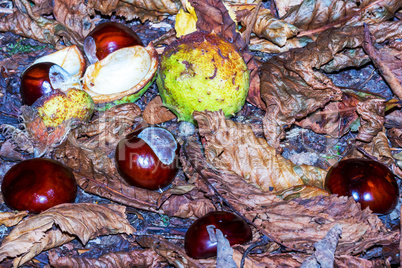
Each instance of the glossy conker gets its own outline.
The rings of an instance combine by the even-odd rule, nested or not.
[[[131,133],[124,138],[118,143],[115,154],[115,159],[117,168],[120,174],[130,185],[151,190],[161,189],[167,186],[174,180],[179,168],[179,146],[174,137],[168,130],[157,127],[149,127],[147,128],[138,130]]]
[[[220,211],[215,211],[209,213],[198,219],[190,226],[185,235],[185,250],[187,255],[196,259],[207,258],[216,256],[217,252],[217,242],[211,242],[207,228],[207,226],[212,225],[221,230],[223,234],[228,240],[231,246],[237,244],[242,244],[252,240],[252,233],[251,229],[247,223],[237,215],[230,212]]]
[[[50,82],[49,75],[49,69],[56,63],[48,62],[41,62],[32,65],[26,69],[23,73],[21,77],[20,94],[21,92],[22,103],[26,105],[30,106],[38,99],[44,95],[50,93],[54,90]]]
[[[340,196],[348,196],[352,197],[361,204],[362,209],[369,207],[374,213],[385,214],[391,212],[395,207],[398,201],[399,191],[394,174],[383,164],[374,160],[354,158],[355,159],[350,159],[342,160],[330,168],[325,180],[325,187],[330,193],[339,195]]]
[[[73,203],[77,194],[77,188],[76,181],[72,172],[68,167],[57,161],[45,158],[36,158],[23,161],[13,166],[6,172],[1,185],[1,189],[6,205],[15,210],[27,210],[34,213],[39,213],[56,205],[64,203]]]
[[[93,38],[96,46],[96,56],[99,61],[103,59],[110,54],[115,51],[121,48],[138,45],[143,46],[142,42],[136,33],[128,27],[122,24],[115,22],[106,22],[98,25],[89,33],[86,39]]]

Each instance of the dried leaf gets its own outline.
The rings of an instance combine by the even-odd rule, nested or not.
[[[369,99],[365,101],[358,103],[357,108],[357,112],[360,116],[360,121],[361,125],[359,128],[359,132],[356,139],[366,142],[370,142],[383,128],[385,120],[385,101],[381,99]]]
[[[378,50],[374,47],[374,43],[371,36],[369,28],[365,24],[364,31],[364,38],[363,47],[366,53],[368,54],[375,65],[379,70],[391,88],[394,93],[401,99],[402,97],[402,63],[401,59],[402,55],[402,42],[395,42],[389,45]]]
[[[49,261],[51,266],[56,267],[73,267],[88,268],[97,267],[101,268],[106,267],[122,268],[129,267],[161,267],[166,261],[163,257],[159,256],[155,251],[148,249],[145,250],[141,249],[135,249],[128,252],[120,252],[108,253],[101,256],[97,258],[73,257],[67,256],[63,257],[59,257],[57,253],[53,251],[49,251]]]
[[[392,146],[397,147],[402,147],[402,129],[398,128],[392,128],[388,130],[386,134],[392,145]]]
[[[206,227],[209,235],[210,241],[217,244],[217,259],[216,266],[218,267],[237,268],[237,266],[234,260],[233,259],[233,249],[231,248],[229,240],[223,235],[222,231],[218,229],[217,230],[215,226],[211,225],[210,225]]]
[[[82,39],[86,37],[91,30],[95,27],[95,21],[91,17],[94,12],[86,6],[86,2],[82,0],[54,0],[53,9],[53,13],[56,20],[75,32],[79,35]]]
[[[114,1],[104,0],[99,1],[97,0],[89,0],[86,8],[92,8],[95,10],[99,11],[104,15],[110,15],[114,14],[126,18],[126,20],[131,20],[139,18],[143,23],[147,20],[155,21],[156,20],[161,20],[165,18],[170,15],[174,15],[178,13],[181,3],[179,0],[135,0],[131,1],[113,0]]]
[[[301,185],[303,186],[294,186],[286,189],[275,194],[279,197],[287,201],[291,200],[295,198],[304,198],[306,199],[311,198],[322,195],[326,196],[330,193],[323,189],[317,187],[305,185]]]
[[[264,191],[281,191],[290,187],[299,185],[308,184],[315,186],[322,187],[326,171],[319,168],[303,165],[298,166],[276,153],[275,149],[268,145],[265,139],[256,137],[249,126],[226,120],[222,112],[210,113],[212,112],[202,113],[195,112],[194,116],[199,126],[200,135],[206,140],[205,147],[205,154],[209,163],[216,168],[222,170],[230,171],[242,177],[248,182],[259,187]]]
[[[341,0],[329,1],[320,0],[306,1],[295,1],[275,1],[275,5],[277,6],[280,19],[277,19],[268,17],[272,25],[281,27],[279,30],[274,27],[268,31],[268,36],[263,36],[269,40],[263,39],[255,41],[251,49],[266,52],[276,53],[288,51],[291,48],[300,48],[315,40],[317,35],[326,30],[348,25],[353,26],[360,26],[364,23],[369,24],[373,28],[377,28],[380,22],[386,22],[393,17],[396,11],[401,8],[402,4],[397,0],[383,0],[351,1],[345,2]],[[292,37],[289,31],[290,26],[300,30],[297,36]],[[287,32],[287,40],[280,34]],[[277,46],[275,39],[277,35],[280,42]],[[241,17],[246,17],[249,15],[244,11]],[[383,34],[389,33],[392,30],[388,29]],[[270,37],[269,33],[273,33]]]
[[[205,161],[200,146],[195,143],[188,143],[185,147],[188,162],[182,164],[188,177],[196,176],[201,183],[205,180],[200,178],[200,174],[213,186],[223,199],[254,225],[260,232],[279,244],[295,249],[305,250],[311,254],[313,250],[313,244],[320,240],[337,224],[341,224],[343,232],[337,248],[336,254],[357,254],[375,245],[385,245],[394,244],[399,238],[399,232],[388,230],[379,218],[368,210],[361,211],[360,204],[356,203],[353,198],[330,196],[320,196],[310,199],[295,199],[291,201],[284,201],[269,193],[264,193],[257,188],[247,183],[240,177],[230,172],[211,169]]]
[[[384,129],[376,135],[370,143],[356,141],[355,146],[362,149],[362,150],[386,165],[389,166],[394,162],[394,157],[389,146],[389,142]],[[363,158],[366,156],[362,152],[357,149],[354,149],[344,157],[344,159],[353,158]]]
[[[355,95],[346,93],[342,93],[342,101],[328,103],[324,108],[317,111],[310,115],[306,118],[299,121],[295,124],[304,128],[311,129],[315,132],[322,134],[327,134],[335,138],[340,138],[350,130],[350,127],[353,122],[359,118],[356,112],[356,107],[359,102],[359,98]]]
[[[18,224],[24,217],[28,215],[28,212],[26,211],[20,211],[18,212],[1,212],[0,215],[0,226],[3,225],[4,225],[7,227],[11,227]]]
[[[149,124],[159,124],[168,121],[172,120],[177,117],[167,108],[163,106],[163,104],[162,100],[160,96],[157,96],[149,102],[145,108],[143,115],[144,120]]]
[[[333,267],[335,256],[335,252],[339,239],[342,234],[342,229],[341,225],[335,225],[327,234],[322,240],[314,244],[315,251],[312,256],[308,257],[301,266],[301,268],[320,267],[324,268],[328,268]]]
[[[75,236],[79,238],[84,245],[89,240],[101,235],[106,235],[120,233],[132,234],[134,229],[126,219],[125,210],[125,206],[113,205],[101,205],[80,203],[82,204],[64,204],[53,207],[40,214],[31,217],[17,225],[3,241],[0,250],[0,262],[8,257],[19,257],[17,264],[21,265],[42,251],[54,246],[58,246],[72,240]],[[60,229],[52,230],[52,226],[56,226]]]
[[[257,19],[255,24],[251,25],[251,17],[254,13],[250,12],[246,15],[245,14],[241,17],[239,19],[243,26],[247,28],[252,27],[253,31],[258,37],[266,39],[271,42],[277,46],[281,47],[285,46],[289,38],[296,36],[298,32],[298,28],[293,25],[282,20],[279,20],[272,15],[270,10],[264,8],[260,8],[258,12]]]
[[[299,256],[302,254],[277,253],[279,254],[261,253],[263,254],[254,254],[250,255],[250,254],[246,257],[244,267],[251,268],[279,267],[299,267],[304,260],[304,258]],[[241,262],[242,257],[242,253],[235,249],[233,258],[239,267]]]
[[[379,0],[374,0],[358,1],[354,0],[346,2],[339,0],[329,1],[316,0],[312,1],[303,1],[298,5],[291,8],[288,13],[280,18],[304,31],[322,28],[327,29],[331,27],[347,24],[362,25],[364,21],[365,23],[372,24],[387,20],[393,17],[394,14],[402,5],[399,0]],[[274,1],[277,3],[280,1]]]
[[[158,236],[139,236],[141,237],[136,237],[136,241],[143,247],[152,249],[156,252],[161,256],[167,259],[170,264],[179,267],[206,267],[200,263],[200,261],[191,258],[187,256],[183,248],[174,244],[163,238]]]

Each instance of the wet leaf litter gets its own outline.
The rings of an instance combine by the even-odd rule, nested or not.
[[[241,3],[241,1],[200,1],[151,1],[148,6],[141,2],[130,4],[118,1],[113,5],[102,5],[98,2],[56,1],[53,6],[46,1],[29,5],[24,1],[2,3],[4,10],[13,12],[2,13],[1,93],[0,119],[2,132],[0,138],[1,176],[16,162],[42,155],[60,161],[72,169],[78,183],[77,212],[87,203],[92,203],[95,208],[86,208],[94,220],[104,222],[102,232],[93,228],[84,242],[78,228],[71,238],[55,244],[57,229],[50,229],[55,238],[46,238],[52,250],[40,253],[46,246],[38,239],[28,255],[13,256],[7,253],[7,243],[3,256],[5,265],[17,264],[23,259],[26,266],[41,267],[49,264],[71,266],[111,265],[111,258],[120,268],[137,261],[137,256],[142,256],[138,265],[152,267],[184,265],[190,267],[214,267],[217,259],[194,260],[187,256],[183,247],[184,234],[194,220],[213,210],[225,210],[237,213],[252,227],[254,236],[249,244],[234,246],[233,258],[239,267],[243,257],[245,267],[254,265],[299,266],[311,256],[317,258],[322,253],[315,247],[327,238],[334,229],[342,226],[341,236],[332,255],[336,264],[363,267],[399,263],[399,206],[388,215],[376,215],[361,208],[353,199],[331,195],[322,188],[327,170],[341,159],[357,157],[374,159],[387,165],[396,175],[400,174],[398,155],[399,105],[398,84],[398,36],[400,32],[400,3],[396,1],[370,1],[344,6],[342,1],[334,1],[329,7],[322,1],[282,1]],[[22,106],[19,89],[22,71],[36,59],[72,44],[83,45],[83,38],[100,22],[112,20],[127,25],[136,31],[146,46],[152,42],[159,53],[176,38],[172,33],[181,7],[181,13],[196,14],[195,28],[202,31],[213,32],[231,42],[241,52],[250,71],[250,86],[248,100],[236,115],[228,119],[220,111],[198,112],[194,114],[195,126],[180,122],[154,101],[160,94],[154,81],[136,102],[110,106],[98,103],[91,120],[82,124],[65,122],[55,128],[46,128],[34,110]],[[151,191],[130,186],[122,180],[114,165],[114,150],[120,139],[135,129],[147,126],[153,124],[171,131],[180,144],[181,168],[174,182],[162,191]],[[24,217],[24,213],[15,215],[3,204],[4,215],[15,227],[3,227],[3,241],[11,240],[18,249],[24,248],[9,234],[41,214]],[[105,219],[124,215],[132,228],[129,233],[121,226],[113,226]],[[248,252],[247,248],[264,240],[263,245]],[[248,30],[252,32],[250,45],[246,43]],[[74,12],[66,11],[65,6],[76,6]],[[310,18],[302,18],[297,14],[312,14]],[[111,210],[101,210],[102,206],[110,206]],[[51,34],[45,35],[43,24]],[[117,205],[125,208],[123,215]],[[230,13],[236,13],[236,22]],[[50,217],[58,213],[50,211]]]

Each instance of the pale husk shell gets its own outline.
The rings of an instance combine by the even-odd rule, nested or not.
[[[102,60],[89,66],[85,73],[82,81],[83,89],[90,94],[95,103],[102,103],[111,102],[136,93],[146,86],[153,78],[158,67],[158,54],[151,43],[148,47],[137,46],[129,47],[120,49],[112,53]],[[142,58],[136,58],[137,56]]]

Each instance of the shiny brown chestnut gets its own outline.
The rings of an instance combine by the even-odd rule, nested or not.
[[[26,69],[23,73],[21,77],[20,94],[21,92],[22,103],[26,105],[30,106],[38,99],[44,95],[50,93],[54,90],[50,82],[49,75],[49,71],[52,66],[57,64],[50,62],[41,62],[32,65]]]
[[[374,213],[385,214],[391,212],[395,207],[398,201],[399,195],[399,190],[393,173],[383,164],[374,160],[354,158],[355,159],[350,159],[342,160],[330,168],[325,180],[325,187],[330,193],[339,195],[340,196],[348,196],[352,197],[361,204],[362,209],[369,207]]]
[[[143,46],[142,42],[136,33],[128,27],[122,24],[115,22],[106,22],[98,25],[89,33],[84,42],[84,50],[88,57],[89,51],[89,47],[88,46],[90,42],[94,42],[96,46],[96,56],[99,61],[103,59],[110,54],[115,51],[121,48],[138,45]]]
[[[138,130],[131,133],[124,138],[118,143],[115,154],[116,166],[120,174],[130,185],[146,189],[153,190],[161,189],[169,185],[174,179],[179,169],[179,145],[172,134],[168,130],[157,127],[149,127],[147,128]]]
[[[64,203],[73,203],[77,194],[77,186],[76,181],[72,172],[68,167],[57,161],[46,158],[36,158],[23,161],[11,167],[6,173],[2,182],[1,189],[6,205],[15,210],[27,210],[33,213],[39,213],[56,205]]]
[[[252,233],[251,229],[247,223],[237,215],[230,212],[220,211],[215,211],[209,213],[198,219],[193,223],[187,231],[185,237],[185,250],[187,255],[196,259],[202,259],[216,256],[217,252],[217,242],[211,242],[207,228],[207,226],[212,225],[221,230],[223,234],[228,240],[231,246],[237,244],[244,244],[252,239]]]

